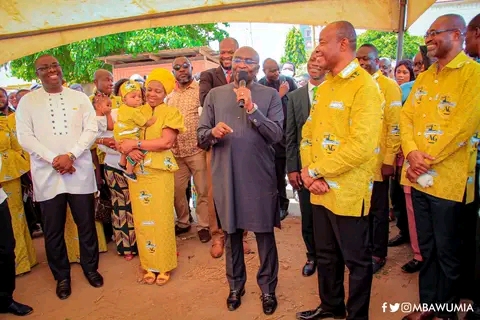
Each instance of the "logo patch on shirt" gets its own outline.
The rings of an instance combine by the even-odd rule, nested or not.
[[[337,150],[340,143],[334,134],[326,133],[325,135],[324,133],[324,138],[322,142],[322,146],[325,151],[329,154],[330,154],[336,151]]]
[[[145,205],[151,204],[150,203],[152,197],[153,196],[145,191],[140,191],[140,193],[139,198],[141,202]]]
[[[443,96],[440,98],[441,100],[437,106],[440,115],[446,116],[450,116],[452,111],[454,111],[452,109],[456,107],[456,103],[455,102],[451,102],[449,96]]]
[[[392,124],[390,127],[390,134],[394,136],[399,136],[400,134],[400,129],[398,124]]]
[[[427,124],[425,130],[424,135],[427,140],[428,143],[430,144],[434,144],[438,141],[438,137],[442,135],[443,135],[443,131],[441,131],[440,125],[436,124]]]
[[[477,150],[480,142],[480,132],[476,132],[471,138],[470,141],[471,151],[473,152]]]
[[[344,110],[344,106],[343,102],[339,101],[332,101],[329,106],[330,108],[340,110]]]
[[[421,102],[422,98],[422,97],[427,95],[427,91],[424,90],[423,87],[419,87],[415,92],[415,95],[414,95],[418,103]]]

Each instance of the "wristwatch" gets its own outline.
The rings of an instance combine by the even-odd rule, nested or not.
[[[140,149],[141,149],[141,140],[138,140],[137,144],[137,148]]]
[[[73,155],[74,154],[70,152],[68,153],[67,154],[71,161],[75,161],[76,159],[77,158]]]

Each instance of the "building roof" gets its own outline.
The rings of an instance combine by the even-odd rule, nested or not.
[[[200,59],[212,61],[218,64],[219,62],[218,57],[218,53],[207,46],[203,46],[201,47],[174,49],[162,50],[155,53],[142,53],[134,55],[128,54],[107,56],[105,57],[98,57],[97,59],[115,67],[124,67],[137,65],[160,64],[172,62],[176,57],[184,56],[192,60],[200,60]]]

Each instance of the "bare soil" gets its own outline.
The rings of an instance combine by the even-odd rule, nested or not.
[[[105,287],[97,289],[90,286],[84,277],[78,264],[72,264],[72,294],[69,299],[62,301],[55,296],[55,283],[46,262],[42,237],[34,240],[40,264],[33,269],[30,273],[17,278],[16,300],[31,305],[35,310],[27,319],[69,320],[96,319],[112,320],[133,319],[143,320],[192,319],[198,320],[223,319],[241,320],[272,319],[295,319],[295,313],[307,309],[315,308],[319,303],[316,275],[309,277],[303,277],[300,272],[306,260],[305,249],[301,235],[300,221],[299,217],[289,217],[284,222],[281,230],[276,230],[276,236],[280,262],[279,282],[277,292],[279,305],[275,314],[269,317],[263,314],[259,297],[260,291],[256,283],[256,274],[259,263],[254,235],[249,232],[249,241],[254,253],[245,256],[248,272],[247,292],[242,301],[241,307],[234,312],[227,311],[225,299],[229,293],[225,275],[225,258],[213,259],[209,254],[210,243],[202,244],[194,232],[178,239],[179,267],[173,272],[169,283],[162,287],[137,283],[139,264],[138,257],[129,262],[116,255],[114,244],[109,243],[109,252],[101,254],[99,271],[104,275]],[[399,311],[395,313],[383,312],[382,307],[383,303],[408,302],[418,302],[417,274],[402,274],[400,267],[412,257],[411,250],[408,245],[389,249],[388,262],[380,274],[374,276],[370,307],[370,319],[377,320],[401,319],[404,315]],[[0,319],[18,319],[13,316],[0,315]],[[398,231],[392,227],[391,237]],[[348,280],[348,271],[346,270],[346,284]]]

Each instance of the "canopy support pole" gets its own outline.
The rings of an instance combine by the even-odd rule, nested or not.
[[[407,10],[408,0],[399,0],[400,7],[399,24],[398,33],[397,50],[396,61],[398,61],[402,59],[403,55],[403,51],[404,37],[406,22],[407,17],[406,12]]]

